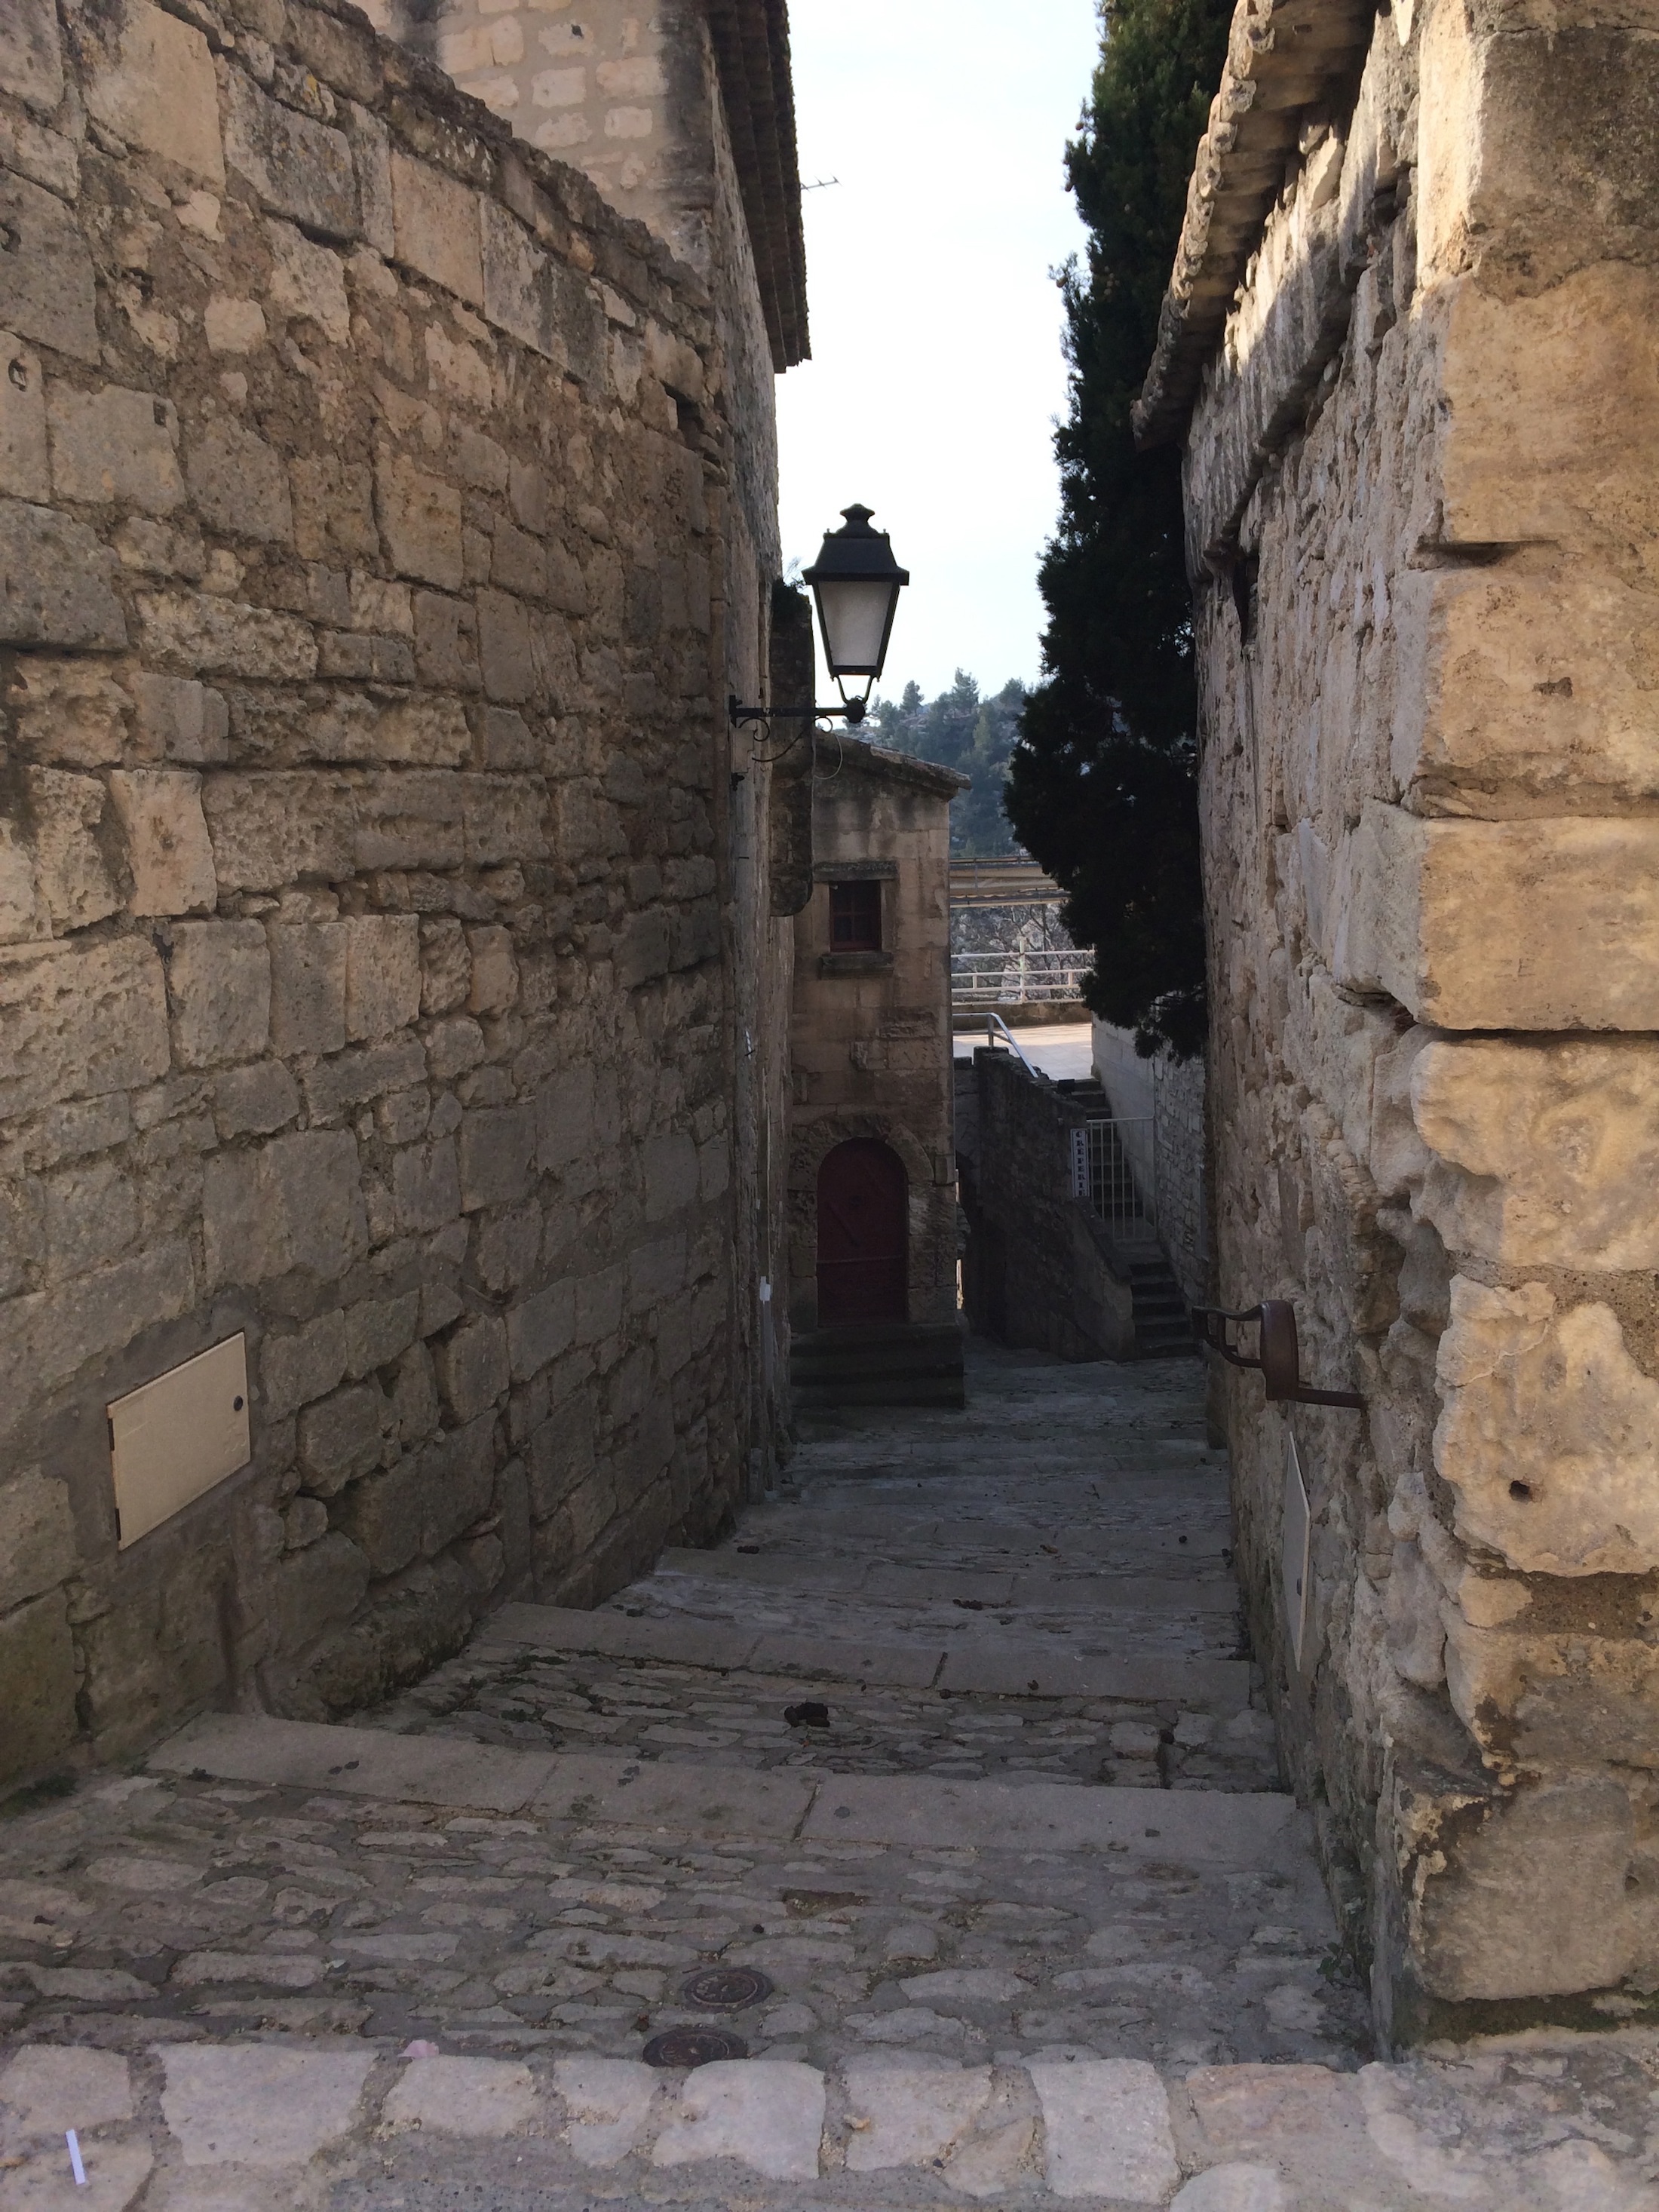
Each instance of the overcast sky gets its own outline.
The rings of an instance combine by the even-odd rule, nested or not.
[[[802,181],[841,180],[805,196],[812,359],[779,383],[784,557],[808,566],[840,510],[855,500],[871,507],[914,581],[902,597],[881,690],[893,696],[913,677],[932,697],[963,666],[988,690],[1037,675],[1042,614],[1035,570],[1057,511],[1051,427],[1065,404],[1059,297],[1048,275],[1083,240],[1063,179],[1062,155],[1087,92],[1099,36],[1091,0],[791,0],[790,14]]]

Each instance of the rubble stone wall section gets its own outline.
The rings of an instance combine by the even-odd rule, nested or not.
[[[1069,1361],[1133,1358],[1136,1344],[1131,1289],[1109,1261],[1106,1227],[1072,1190],[1071,1133],[1087,1125],[1091,1110],[1047,1080],[1030,1075],[1009,1050],[980,1046],[959,1091],[972,1086],[971,1152],[963,1152],[970,1188],[972,1232],[964,1266],[964,1294],[971,1327],[1005,1343],[1042,1350]]]
[[[482,1607],[532,1588],[583,1603],[636,1573],[669,1531],[710,1528],[734,1493],[745,1394],[734,1323],[726,690],[761,682],[760,591],[727,621],[731,453],[746,431],[705,289],[644,231],[332,0],[115,0],[95,9],[15,0],[0,22],[0,1772],[33,1772],[85,1744],[116,1754],[196,1703],[228,1698],[312,1716],[355,1704],[455,1645]],[[118,1550],[105,1403],[237,1330],[249,1343],[252,1466],[125,1553]]]
[[[1366,1412],[1265,1408],[1258,1376],[1226,1373],[1243,1560],[1298,1789],[1314,1802],[1387,2033],[1402,2036],[1553,2016],[1593,2023],[1641,2013],[1659,1972],[1659,1371],[1654,1281],[1659,1267],[1653,645],[1659,627],[1653,325],[1659,290],[1651,127],[1659,62],[1652,11],[1424,0],[1377,17],[1353,108],[1312,118],[1204,380],[1186,456],[1203,702],[1202,786],[1213,1000],[1212,1070],[1221,1302],[1296,1301],[1307,1378],[1364,1394]],[[1297,1439],[1313,1512],[1308,1630],[1298,1667],[1287,1637],[1280,1549],[1287,1428]]]

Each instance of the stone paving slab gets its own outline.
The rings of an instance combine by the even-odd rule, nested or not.
[[[502,2212],[607,2204],[893,2209],[950,2204],[1170,2208],[1177,2212],[1652,2212],[1654,2039],[1627,2036],[1492,2042],[1457,2058],[1341,2075],[1313,2066],[1212,2068],[1175,2075],[1135,2060],[1056,2060],[969,2068],[859,2063],[828,2072],[798,2062],[720,2062],[687,2074],[582,2055],[515,2060],[336,2043],[161,2044],[124,2055],[76,2045],[0,2053],[0,2212],[125,2212],[142,2197],[143,2212],[403,2212],[465,2205]],[[76,2126],[88,2186],[74,2188],[62,2129]]]
[[[197,1773],[226,1780],[304,1784],[349,1794],[508,1813],[525,1808],[552,1782],[557,1761],[553,1754],[517,1751],[504,1753],[445,1739],[410,1741],[382,1731],[289,1721],[263,1716],[207,1714],[189,1724],[152,1753],[147,1765],[156,1773]]]
[[[823,1777],[809,1771],[639,1760],[625,1753],[550,1753],[490,1749],[438,1736],[406,1737],[382,1730],[290,1722],[262,1716],[205,1715],[166,1741],[147,1762],[151,1772],[329,1789],[343,1795],[507,1813],[534,1811],[552,1819],[665,1830],[690,1836],[813,1837],[872,1844],[955,1844],[1053,1850],[1111,1849],[1143,1852],[1146,1838],[1161,1839],[1154,1857],[1177,1848],[1185,1857],[1243,1870],[1272,1863],[1292,1835],[1305,1848],[1294,1801],[1286,1796],[1111,1787],[1081,1789],[1032,1777],[1018,1784],[902,1775]]]
[[[925,1688],[935,1684],[948,1658],[945,1649],[923,1641],[911,1646],[903,1644],[862,1644],[775,1632],[759,1637],[748,1662],[757,1673],[837,1678],[888,1686]]]
[[[1252,1871],[1274,1867],[1290,1852],[1311,1850],[1311,1822],[1288,1796],[1125,1789],[1081,1790],[1031,1780],[1020,1784],[902,1777],[845,1776],[821,1786],[803,1825],[803,1838],[906,1844],[942,1842],[1048,1851],[1109,1851]]]
[[[726,1670],[743,1669],[820,1674],[900,1686],[927,1686],[933,1682],[947,1656],[944,1646],[894,1643],[872,1645],[823,1638],[803,1638],[776,1632],[763,1633],[714,1621],[629,1614],[606,1607],[591,1612],[529,1603],[513,1603],[501,1608],[483,1624],[468,1650],[506,1649],[580,1652]]]
[[[1275,1790],[1281,1785],[1271,1717],[1249,1704],[1248,1668],[1218,1686],[1210,1677],[1230,1670],[1186,1662],[1111,1662],[1015,1650],[1016,1666],[952,1663],[952,1680],[990,1679],[994,1688],[884,1683],[814,1673],[802,1663],[824,1649],[799,1638],[761,1638],[756,1654],[796,1665],[792,1674],[685,1666],[486,1640],[482,1632],[459,1656],[360,1720],[397,1733],[552,1751],[625,1750],[635,1759],[866,1774],[935,1773],[962,1779],[1039,1779],[1180,1790]],[[859,1670],[857,1646],[838,1648],[841,1668]],[[1079,1684],[1096,1684],[1109,1695],[1073,1695]]]
[[[761,1640],[754,1632],[710,1622],[635,1618],[608,1608],[587,1611],[527,1603],[512,1603],[489,1616],[479,1630],[478,1642],[538,1650],[579,1651],[718,1668],[738,1668],[750,1664]]]
[[[963,1651],[924,1642],[873,1644],[776,1631],[758,1634],[717,1623],[646,1616],[635,1619],[606,1607],[592,1611],[516,1602],[501,1607],[482,1626],[474,1647],[583,1652],[722,1669],[842,1679],[868,1683],[1012,1695],[1084,1696],[1178,1704],[1221,1712],[1240,1711],[1249,1702],[1250,1669],[1247,1662],[1167,1658],[1094,1660],[1074,1650],[1057,1659],[1051,1644]]]
[[[1239,1712],[1249,1704],[1251,1668],[1247,1662],[1168,1659],[1100,1659],[1073,1652],[1057,1658],[1050,1646],[1013,1646],[997,1650],[956,1650],[947,1655],[937,1679],[939,1686],[963,1692],[1092,1698],[1174,1703],[1219,1714]]]
[[[632,1584],[610,1605],[661,1620],[693,1619],[728,1626],[741,1621],[761,1632],[795,1634],[844,1644],[886,1644],[906,1634],[946,1648],[999,1649],[1013,1642],[1042,1644],[1056,1660],[1080,1650],[1090,1656],[1233,1661],[1243,1656],[1239,1617],[1214,1608],[1121,1603],[1094,1607],[1027,1606],[1020,1611],[946,1599],[895,1601],[787,1588],[769,1589],[721,1577],[696,1577],[664,1572]]]
[[[816,1777],[699,1763],[674,1765],[596,1754],[558,1757],[553,1775],[534,1797],[535,1810],[552,1818],[664,1832],[684,1837],[791,1838],[801,1832],[819,1784]]]
[[[1365,2004],[1343,1972],[1328,1900],[1296,1829],[1255,1869],[1210,1863],[1161,1817],[1134,1849],[971,1845],[951,1831],[917,1844],[855,1840],[830,1810],[827,1836],[685,1833],[685,1806],[618,1795],[629,1826],[599,1819],[593,1797],[502,1815],[286,1784],[198,1780],[191,1771],[93,1781],[62,1802],[0,1825],[0,2033],[131,2051],[155,2042],[269,2037],[441,2039],[447,2050],[497,2056],[578,2053],[636,2061],[652,2035],[685,2024],[730,2026],[758,2057],[837,2069],[857,2061],[1012,2066],[1059,2057],[1143,2059],[1165,2067],[1255,2061],[1350,2066],[1365,2051]],[[681,1995],[684,1977],[711,1964],[757,1969],[774,1987],[745,2010],[712,2018]],[[1174,1792],[1070,1793],[1109,1796],[1178,1816],[1193,1801]],[[819,1802],[848,1802],[832,1780]]]

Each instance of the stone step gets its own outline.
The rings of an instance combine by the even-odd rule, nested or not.
[[[1091,1613],[1068,1605],[1050,1607],[1028,1603],[1015,1610],[976,1598],[896,1599],[833,1591],[811,1592],[722,1577],[696,1577],[669,1573],[646,1577],[609,1601],[611,1608],[660,1619],[688,1619],[844,1643],[884,1644],[921,1638],[955,1650],[997,1652],[1012,1645],[1043,1650],[1054,1663],[1078,1651],[1086,1657],[1130,1661],[1146,1658],[1231,1661],[1242,1657],[1238,1615],[1206,1606],[1123,1605]]]
[[[806,1411],[830,1409],[841,1406],[960,1408],[965,1404],[964,1348],[961,1331],[954,1326],[887,1326],[831,1329],[795,1335],[790,1349],[790,1377],[797,1405]]]
[[[668,1549],[662,1553],[656,1575],[742,1583],[777,1589],[860,1596],[904,1605],[920,1601],[973,1599],[988,1607],[1037,1605],[1049,1611],[1074,1611],[1093,1617],[1119,1606],[1137,1611],[1194,1608],[1233,1614],[1240,1604],[1237,1583],[1230,1571],[1206,1577],[1117,1577],[1085,1572],[1032,1571],[994,1573],[969,1569],[896,1566],[881,1560],[843,1561],[741,1553],[724,1547],[708,1551]]]
[[[912,1774],[1027,1783],[1273,1792],[1281,1781],[1270,1716],[1249,1705],[1249,1669],[1240,1662],[1093,1659],[1058,1644],[953,1649],[926,1638],[866,1645],[805,1636],[799,1627],[763,1635],[750,1625],[514,1605],[486,1620],[459,1656],[362,1719],[369,1728],[546,1752],[617,1751],[640,1760],[684,1763],[701,1756],[753,1769],[882,1776]]]
[[[1056,1655],[1052,1646],[1012,1646],[993,1652],[953,1650],[923,1639],[882,1644],[858,1644],[698,1620],[637,1618],[607,1609],[590,1612],[519,1602],[501,1607],[482,1624],[478,1642],[534,1650],[581,1652],[689,1666],[998,1695],[1109,1698],[1157,1703],[1223,1714],[1241,1711],[1249,1704],[1250,1668],[1245,1662],[1090,1657],[1073,1650]]]
[[[0,1826],[0,2038],[136,2051],[202,2037],[441,2039],[446,2049],[520,2057],[582,2053],[637,2062],[653,2035],[700,2024],[733,2029],[755,2057],[833,2071],[872,2060],[936,2066],[1122,2057],[1182,2066],[1251,2061],[1348,2065],[1364,2046],[1364,2000],[1339,1972],[1337,1934],[1312,1853],[1310,1821],[1285,1796],[862,1776],[524,1752],[360,1729],[220,1715],[192,1724],[136,1774],[90,1776],[69,1796]],[[714,1966],[757,1975],[741,2008],[709,2016],[687,1978]],[[12,2186],[0,2170],[0,2206],[19,2212]]]
[[[945,2203],[1170,2206],[1171,2212],[1420,2212],[1459,2203],[1481,2212],[1634,2212],[1651,2201],[1639,2144],[1650,2114],[1643,2055],[1589,2036],[1562,2039],[1548,2055],[1498,2045],[1476,2066],[1432,2059],[1345,2073],[1315,2065],[1158,2069],[1142,2061],[1052,2058],[1021,2064],[915,2067],[872,2058],[828,2069],[792,2062],[724,2061],[689,2072],[587,2053],[495,2058],[363,2039],[319,2043],[169,2041],[134,2055],[86,2043],[29,2046],[0,2062],[7,2205],[48,2209],[76,2198],[64,2133],[76,2128],[88,2212],[118,2212],[142,2196],[145,2212],[199,2212],[212,2207],[488,2205],[492,2212],[574,2212],[591,2203],[733,2205],[779,2212],[809,2201],[839,2212],[884,2212]],[[1549,2128],[1532,2116],[1547,2066]]]
[[[946,1837],[954,1847],[1056,1852],[1082,1851],[1161,1859],[1176,1853],[1194,1865],[1266,1873],[1310,1846],[1310,1825],[1288,1795],[1079,1787],[1033,1779],[1017,1784],[950,1780],[927,1776],[846,1776],[642,1761],[623,1755],[505,1750],[439,1738],[247,1715],[205,1714],[167,1740],[147,1760],[149,1773],[312,1789],[336,1795],[660,1831],[684,1837],[781,1838],[884,1847],[927,1845]]]

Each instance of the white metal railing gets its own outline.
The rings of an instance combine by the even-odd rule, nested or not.
[[[994,1011],[987,1013],[988,1048],[994,1050],[1005,1048],[1012,1053],[1033,1079],[1045,1082],[1050,1079],[1034,1066],[1025,1054],[1008,1026]]]
[[[1081,981],[1091,965],[1092,954],[1069,949],[1011,952],[999,951],[952,954],[951,963],[952,1007],[965,1010],[1003,1005],[1081,1001]]]
[[[1072,1185],[1073,1195],[1085,1200],[1120,1242],[1153,1241],[1157,1233],[1157,1212],[1153,1179],[1137,1180],[1131,1157],[1136,1151],[1151,1158],[1153,1136],[1152,1117],[1137,1117],[1123,1121],[1092,1120],[1072,1131]]]

